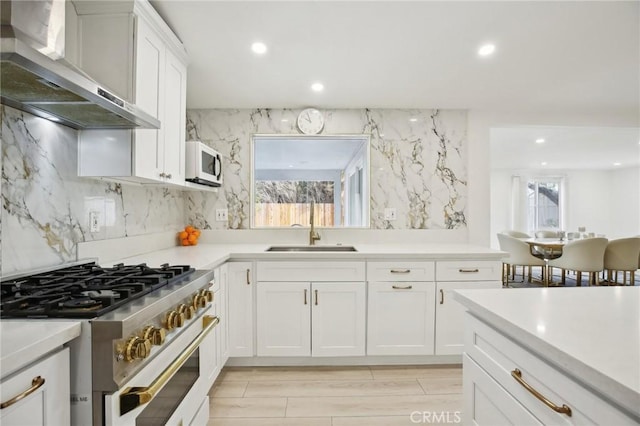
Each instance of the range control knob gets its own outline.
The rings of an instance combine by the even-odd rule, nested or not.
[[[163,344],[165,340],[166,334],[165,330],[163,328],[159,328],[152,326],[147,326],[143,331],[143,338],[148,340],[154,345],[159,345]]]
[[[206,307],[206,303],[207,303],[206,297],[199,294],[197,294],[193,296],[193,307],[197,310]]]
[[[166,330],[170,330],[184,326],[184,314],[178,312],[174,310],[167,312],[164,323]]]
[[[203,289],[198,292],[198,295],[205,297],[206,301],[211,302],[213,301],[214,296],[212,291],[211,290]]]
[[[151,342],[147,339],[136,336],[129,338],[126,344],[124,354],[124,361],[131,362],[138,359],[143,359],[149,356],[151,349]]]
[[[178,306],[177,311],[179,313],[183,314],[186,320],[190,320],[195,314],[195,310],[194,306],[190,305],[182,304]]]

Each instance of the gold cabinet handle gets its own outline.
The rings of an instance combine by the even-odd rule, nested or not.
[[[318,289],[314,290],[315,294],[315,305],[318,305],[318,290],[316,290]]]
[[[5,402],[0,405],[0,409],[7,408],[26,397],[34,392],[38,389],[45,383],[45,379],[40,376],[38,376],[34,378],[33,377],[31,387],[24,391],[18,395]]]
[[[249,285],[250,285],[250,269],[247,269],[246,272],[246,284]]]
[[[151,401],[162,388],[186,362],[189,358],[198,348],[202,342],[213,329],[220,321],[219,317],[203,316],[203,329],[198,335],[176,359],[147,387],[134,387],[125,389],[120,395],[120,415],[123,415]]]
[[[309,304],[307,302],[307,294],[308,290],[306,289],[304,289],[304,303],[305,305]]]
[[[403,290],[408,289],[412,289],[412,285],[404,286],[402,286],[392,285],[392,288],[395,289]]]
[[[390,272],[390,273],[397,274],[406,274],[411,272],[411,270],[409,269],[399,270],[395,269],[391,269]]]
[[[478,273],[479,271],[480,270],[476,268],[474,269],[459,269],[459,272],[462,273]]]
[[[441,299],[440,297],[440,302],[439,302],[441,305],[444,304],[444,293],[443,289],[440,289],[440,293]]]
[[[522,379],[522,372],[517,368],[511,371],[511,376],[528,391],[550,408],[558,413],[565,414],[571,418],[572,413],[571,409],[566,405],[558,406],[554,403],[549,400],[531,386],[527,382]]]

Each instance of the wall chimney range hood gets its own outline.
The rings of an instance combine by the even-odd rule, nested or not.
[[[160,128],[160,121],[102,87],[87,75],[64,60],[65,36],[65,0],[1,0],[0,5],[1,26],[0,57],[0,87],[1,103],[76,129],[109,129]]]

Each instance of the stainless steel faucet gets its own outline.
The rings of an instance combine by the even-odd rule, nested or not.
[[[315,201],[313,200],[311,201],[310,220],[310,229],[309,244],[311,245],[315,245],[315,241],[320,240],[321,238],[319,234],[315,231],[314,224],[314,219]]]

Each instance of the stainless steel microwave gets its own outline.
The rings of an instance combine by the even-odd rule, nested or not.
[[[185,179],[191,182],[214,187],[218,187],[222,185],[222,158],[220,154],[210,147],[199,141],[186,141],[186,174]]]

